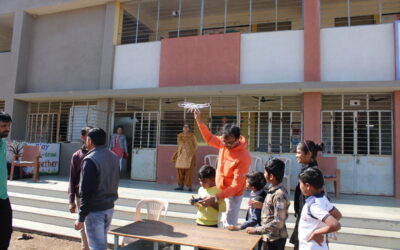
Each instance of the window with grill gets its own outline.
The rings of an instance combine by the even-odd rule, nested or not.
[[[159,129],[159,143],[163,145],[176,145],[177,136],[182,130],[184,124],[189,124],[196,136],[199,145],[206,145],[196,124],[192,113],[186,112],[177,105],[182,102],[205,103],[210,103],[210,108],[201,109],[201,116],[204,123],[207,124],[213,134],[220,135],[222,127],[226,123],[235,123],[241,126],[242,134],[247,138],[250,151],[273,152],[292,152],[302,137],[302,100],[301,96],[276,96],[272,97],[254,96],[229,96],[217,97],[182,97],[154,99],[119,99],[114,101],[114,109],[117,114],[130,113],[146,116],[151,112],[159,112],[160,116],[159,128],[155,126],[140,127],[137,122],[141,119],[135,118],[135,139],[140,135],[136,133],[149,134],[157,134],[157,129]]]
[[[51,143],[69,141],[67,142],[76,141],[80,141],[80,132],[81,128],[89,125],[96,126],[97,118],[96,101],[71,101],[69,102],[58,102],[36,103],[29,103],[26,128],[26,141],[31,142],[42,142]]]
[[[4,111],[5,109],[5,101],[0,100],[0,111]]]
[[[240,97],[240,124],[242,135],[246,137],[250,151],[274,153],[285,153],[294,152],[295,148],[302,138],[302,100],[301,96],[274,96],[270,97],[262,96],[249,96],[245,97]]]
[[[349,23],[350,20],[351,26],[364,25],[371,24],[375,24],[375,20],[374,15],[366,15],[364,16],[353,16],[349,18],[347,17],[341,17],[335,18],[335,27],[350,26]]]
[[[302,5],[302,0],[201,0],[197,1],[189,0],[151,0],[147,1],[131,0],[121,4],[121,10],[118,43],[124,44],[129,43],[135,43],[151,41],[158,41],[165,38],[171,38],[209,34],[237,32],[243,33],[254,32],[261,32],[283,30],[298,30],[303,29]]]
[[[322,138],[325,145],[325,152],[335,154],[381,155],[392,155],[392,113],[391,109],[392,101],[391,95],[379,94],[381,95],[339,95],[323,96],[323,107],[337,108],[334,110],[326,110],[322,111]]]
[[[284,112],[278,111],[272,111],[268,112],[240,112],[240,124],[242,135],[246,137],[249,146],[249,150],[254,152],[285,153],[294,152],[297,145],[301,140],[302,136],[302,113],[299,111]]]
[[[321,28],[332,27],[352,26],[359,25],[366,25],[386,23],[391,23],[397,20],[398,15],[400,12],[400,1],[394,0],[320,0],[321,24]]]

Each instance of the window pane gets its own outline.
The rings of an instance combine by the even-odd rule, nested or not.
[[[295,152],[297,146],[302,140],[302,112],[292,112],[291,134],[291,147],[289,151],[282,151],[285,152]]]
[[[269,121],[269,113],[267,112],[260,112],[260,129],[259,144],[257,149],[256,150],[256,151],[261,152],[268,152],[268,138],[269,134],[268,127]]]
[[[273,112],[272,115],[272,122],[271,141],[271,152],[278,153],[282,150],[280,149],[281,143],[281,113],[279,112]]]
[[[199,35],[200,19],[201,1],[185,0],[181,0],[182,9],[180,15],[180,24],[179,37],[181,37],[194,36]]]
[[[347,21],[348,11],[347,0],[334,0],[336,1],[328,0],[322,0],[320,1],[321,11],[321,26],[322,28],[339,26],[345,26],[349,23]],[[335,18],[337,18],[344,17],[347,19],[345,20],[341,20],[343,19],[337,20],[335,23]]]
[[[354,121],[353,112],[344,112],[343,115],[343,120],[344,124],[343,129],[344,130],[343,135],[343,153],[346,154],[353,154],[354,152]]]
[[[229,33],[235,32],[246,33],[251,32],[251,28],[249,25],[249,9],[250,7],[249,0],[227,0],[228,4],[227,13],[227,27],[226,32]]]
[[[256,141],[257,135],[257,113],[255,112],[241,112],[240,123],[241,134],[245,137],[248,144],[248,147],[249,151],[253,152],[256,150],[257,140]]]
[[[392,0],[379,0],[381,1],[382,11],[382,23],[392,23],[395,21],[400,19],[400,1]]]
[[[177,134],[178,134],[183,131],[182,130],[184,118],[183,115],[184,115],[183,111],[167,111],[162,113],[161,125],[160,136],[160,144],[175,145],[177,144]]]
[[[392,155],[392,113],[390,112],[381,112],[381,154],[386,155]]]
[[[160,10],[159,31],[159,35],[158,35],[160,40],[166,38],[172,38],[177,36],[177,31],[179,15],[179,1],[177,0],[160,0]]]
[[[370,138],[369,142],[370,146],[370,154],[378,155],[379,153],[379,133],[380,129],[379,118],[379,112],[369,112],[369,122],[367,126],[367,127],[369,130]]]
[[[368,123],[367,112],[357,112],[357,150],[358,154],[360,154],[364,155],[368,154]]]
[[[325,149],[324,152],[327,153],[332,153],[331,147],[332,147],[331,143],[332,137],[333,136],[331,132],[331,112],[323,112],[322,115],[322,141],[323,141],[325,145]]]
[[[343,146],[343,131],[344,133],[343,126],[343,113],[341,112],[334,112],[333,121],[333,137],[334,135],[333,142],[334,153],[338,154],[342,154],[344,153]]]
[[[224,33],[224,22],[225,4],[225,0],[204,0],[204,21],[203,34],[220,34]]]
[[[282,112],[282,148],[281,152],[290,152],[291,146],[290,148],[291,142],[291,136],[290,134],[291,126],[290,119],[291,121],[291,116],[290,112]]]

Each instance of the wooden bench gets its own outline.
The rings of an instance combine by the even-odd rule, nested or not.
[[[318,167],[322,172],[324,176],[324,181],[327,182],[333,182],[334,186],[335,196],[336,194],[336,199],[340,199],[340,169],[337,168],[337,158],[335,157],[323,157],[321,156],[317,158],[318,166]]]

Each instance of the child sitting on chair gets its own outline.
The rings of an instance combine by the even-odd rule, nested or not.
[[[266,192],[264,188],[266,184],[266,180],[262,172],[253,172],[246,174],[247,179],[246,182],[247,187],[251,190],[250,196],[250,200],[258,201],[259,202],[264,203],[265,198],[266,196]],[[261,220],[261,208],[255,208],[249,207],[247,211],[246,217],[246,221],[242,225],[238,226],[230,225],[226,229],[234,231],[246,229],[247,227],[251,227],[260,226]]]
[[[215,202],[209,206],[206,207],[200,204],[202,197],[213,196],[217,194],[219,190],[216,186],[215,180],[216,172],[215,168],[208,165],[203,165],[200,169],[198,173],[199,180],[201,186],[198,191],[199,198],[194,198],[193,195],[190,201],[191,204],[197,207],[198,211],[197,213],[196,220],[197,225],[201,226],[214,227],[218,227],[218,221],[219,213],[226,212],[226,205],[224,200],[218,200],[218,202]]]

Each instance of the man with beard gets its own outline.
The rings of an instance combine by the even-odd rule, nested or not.
[[[8,136],[11,126],[12,120],[10,115],[4,112],[0,112],[0,250],[8,249],[11,237],[12,231],[12,211],[10,203],[7,192],[7,181],[8,173],[7,169],[6,150],[7,146],[5,138]]]

